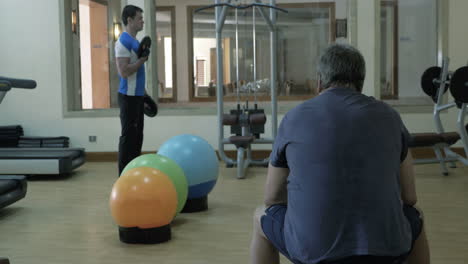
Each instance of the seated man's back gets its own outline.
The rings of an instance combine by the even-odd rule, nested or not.
[[[284,226],[285,243],[290,257],[304,263],[314,263],[324,259],[333,259],[356,255],[395,256],[408,252],[411,246],[411,228],[403,213],[399,181],[400,162],[405,158],[407,149],[405,145],[407,132],[397,112],[384,103],[362,94],[349,87],[326,89],[320,96],[303,103],[288,113],[284,118],[277,136],[271,162],[274,167],[288,167],[290,171],[287,188],[288,194],[287,209]]]

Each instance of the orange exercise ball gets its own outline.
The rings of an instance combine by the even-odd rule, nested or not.
[[[145,241],[139,241],[139,235],[134,233],[139,232],[143,229],[154,229],[155,232],[159,228],[164,228],[166,234],[169,227],[169,241],[170,237],[170,229],[169,225],[176,214],[178,198],[175,187],[169,177],[162,172],[156,169],[148,167],[138,167],[127,171],[116,181],[112,189],[110,200],[110,206],[112,217],[119,226],[120,237],[123,242],[136,243],[140,242],[145,243]],[[128,240],[129,234],[122,234],[122,232],[130,233],[130,241],[123,241]],[[122,239],[122,235],[128,238]],[[142,238],[146,235],[140,234]],[[162,240],[156,238],[154,241]],[[157,236],[157,232],[152,234]]]

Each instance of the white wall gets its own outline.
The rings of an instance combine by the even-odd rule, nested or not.
[[[38,83],[38,89],[32,90],[25,90],[15,89],[7,94],[1,106],[0,124],[10,124],[23,123],[32,131],[44,130],[51,135],[55,134],[53,128],[62,125],[62,115],[61,110],[62,106],[61,83],[60,75],[61,71],[58,13],[58,1],[20,1],[8,0],[0,2],[0,10],[10,10],[0,17],[0,33],[2,37],[0,43],[0,73],[4,76],[35,79]]]
[[[468,65],[468,41],[467,26],[468,24],[466,16],[466,12],[468,9],[468,1],[464,0],[450,0],[449,3],[449,14],[450,12],[448,29],[449,33],[449,48],[450,66],[450,70],[454,71],[460,67]]]
[[[118,117],[98,118],[63,118],[62,109],[61,66],[60,49],[59,4],[59,0],[0,0],[0,10],[9,10],[0,16],[0,34],[3,38],[0,42],[0,75],[21,78],[29,78],[37,80],[39,86],[34,90],[25,90],[15,89],[7,94],[0,108],[0,125],[22,124],[27,135],[52,136],[66,135],[70,137],[73,146],[85,147],[88,152],[117,151],[118,138],[120,134],[120,122]],[[198,134],[206,139],[217,149],[216,116],[161,116],[145,120],[145,137],[143,149],[147,151],[154,151],[167,139],[177,134],[188,133]],[[449,54],[452,59],[452,69],[465,64],[468,59],[466,48],[468,44],[468,37],[466,33],[466,20],[464,11],[468,10],[468,0],[450,0],[449,41]],[[176,0],[177,33],[177,66],[179,87],[188,87],[187,64],[186,5],[194,2],[187,0]],[[431,113],[425,114],[402,114],[403,118],[409,129],[415,132],[432,131],[434,126]],[[456,113],[452,111],[444,116],[444,121],[449,130],[455,129]],[[97,135],[97,143],[88,143],[88,135]],[[175,1],[161,1],[157,4],[173,5]],[[365,24],[359,30],[366,31]],[[208,0],[202,3],[209,4],[213,2]],[[180,93],[185,90],[180,88]]]
[[[118,117],[100,118],[63,118],[62,107],[61,66],[60,50],[59,17],[59,0],[1,0],[0,5],[0,10],[11,10],[0,17],[0,35],[4,36],[0,42],[0,72],[2,76],[35,79],[39,85],[33,90],[25,90],[15,89],[7,94],[0,107],[0,125],[21,124],[24,128],[26,136],[58,136],[65,135],[70,137],[73,146],[85,147],[88,152],[116,151],[120,132],[120,122]],[[156,150],[162,142],[175,135],[185,133],[198,134],[209,140],[216,147],[216,131],[213,124],[216,124],[216,116],[181,116],[177,117],[169,116],[158,116],[157,118],[145,120],[145,140],[143,149],[147,151]],[[88,135],[97,135],[97,143],[88,142]]]

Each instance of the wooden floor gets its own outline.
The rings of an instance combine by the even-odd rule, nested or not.
[[[252,214],[255,207],[261,203],[266,170],[265,168],[251,168],[247,180],[236,180],[236,170],[221,167],[219,180],[214,190],[209,197],[209,210],[202,213],[178,215],[172,226],[173,237],[170,242],[158,245],[130,245],[119,242],[117,228],[110,215],[108,200],[112,185],[116,179],[116,163],[89,162],[68,178],[42,178],[28,181],[29,188],[26,198],[0,211],[0,256],[8,257],[12,264],[21,264],[44,263],[50,264],[79,263],[152,263],[165,264],[248,263],[249,247],[252,225]],[[432,263],[449,264],[457,264],[468,263],[468,167],[452,169],[448,177],[441,176],[438,165],[416,165],[419,205],[424,209],[427,220],[427,230],[432,252]],[[283,259],[281,263],[289,263]]]

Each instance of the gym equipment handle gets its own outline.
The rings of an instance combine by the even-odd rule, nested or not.
[[[11,83],[5,80],[0,80],[0,92],[5,92],[10,90],[11,88]]]
[[[24,79],[17,79],[4,77],[0,76],[0,81],[5,81],[10,83],[12,88],[17,88],[32,89],[36,88],[37,84],[36,81],[32,80]]]

